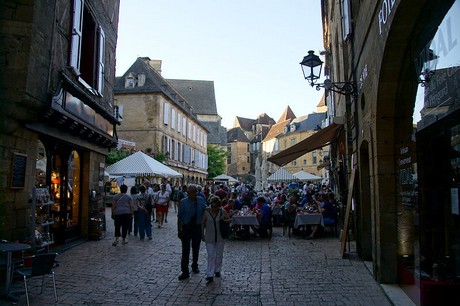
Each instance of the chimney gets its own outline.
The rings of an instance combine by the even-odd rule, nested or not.
[[[148,64],[153,68],[161,75],[161,67],[162,61],[160,60],[148,60]]]

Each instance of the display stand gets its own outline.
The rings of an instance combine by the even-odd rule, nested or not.
[[[348,195],[347,199],[345,216],[341,238],[341,243],[340,252],[342,256],[343,259],[346,253],[345,250],[347,242],[348,242],[348,250],[350,253],[350,244],[349,246],[350,239],[348,231],[349,231],[348,226],[349,226],[351,209],[353,194],[354,182],[356,173],[356,169],[353,169],[350,177],[348,191]]]
[[[105,228],[105,213],[101,213],[99,210],[95,209],[90,213],[89,224],[89,239],[94,240],[99,240],[103,238],[104,238]]]
[[[32,210],[31,214],[32,220],[32,236],[31,234],[32,248],[38,252],[43,250],[48,251],[50,245],[54,243],[53,239],[53,235],[51,231],[51,225],[54,224],[54,219],[51,210],[51,206],[54,202],[52,200],[48,187],[34,187],[33,191],[32,200]]]

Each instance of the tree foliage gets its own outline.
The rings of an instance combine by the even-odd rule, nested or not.
[[[212,178],[218,175],[225,173],[226,167],[227,152],[222,148],[218,146],[214,145],[208,144],[207,148],[208,158],[208,170],[207,168],[209,178]]]
[[[131,155],[131,152],[126,150],[123,150],[111,149],[108,154],[106,158],[106,164],[109,165],[113,164],[121,160],[130,155]]]

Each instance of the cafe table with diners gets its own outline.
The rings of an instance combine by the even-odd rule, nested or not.
[[[230,226],[233,228],[240,226],[243,230],[244,237],[248,238],[250,237],[249,232],[250,234],[250,226],[258,227],[259,226],[259,222],[257,216],[255,212],[250,210],[246,207],[244,207],[239,211],[238,211],[232,216],[232,220]]]
[[[298,228],[302,226],[306,228],[306,225],[320,225],[324,228],[324,222],[322,213],[315,211],[307,209],[299,209],[296,214],[296,216],[294,224],[294,228]],[[304,233],[306,237],[306,229]]]

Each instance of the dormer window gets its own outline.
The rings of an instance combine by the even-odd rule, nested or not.
[[[294,132],[296,130],[296,126],[294,124],[290,126],[290,132]]]
[[[146,78],[145,74],[139,74],[138,77],[138,87],[140,87],[144,86],[146,79]]]
[[[127,76],[125,80],[125,88],[134,88],[136,85],[136,80],[133,76],[129,75],[131,76]]]
[[[285,135],[288,131],[289,130],[287,126],[285,127],[284,128],[284,133]]]

